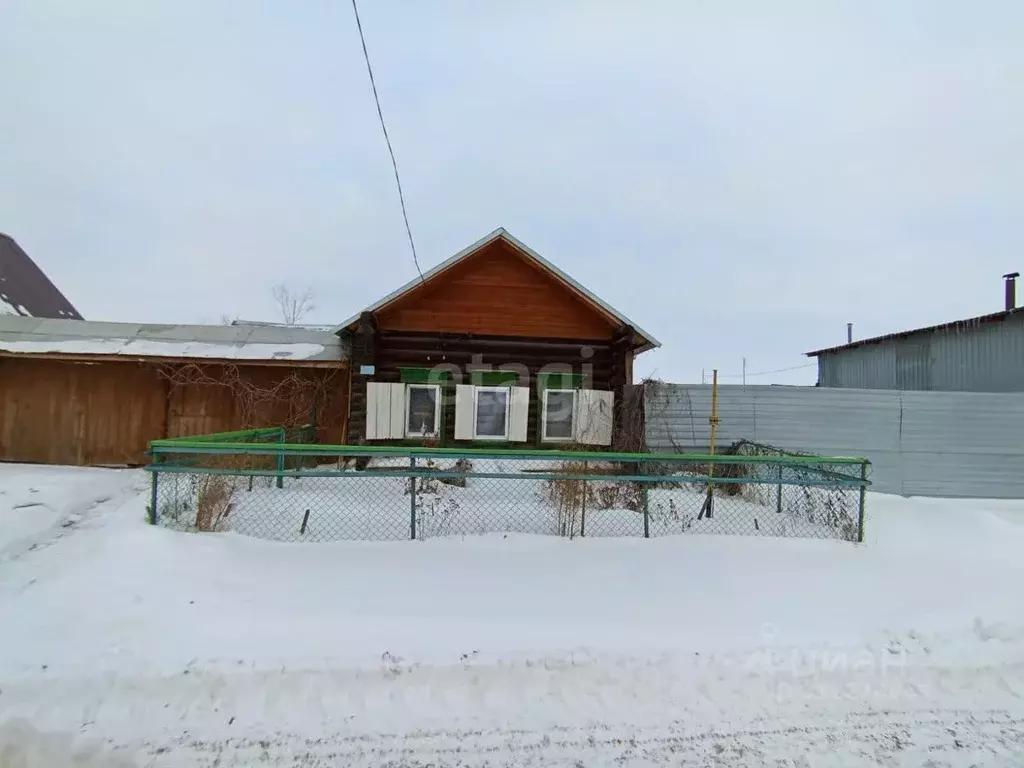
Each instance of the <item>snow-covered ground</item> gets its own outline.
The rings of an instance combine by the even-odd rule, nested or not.
[[[274,476],[246,477],[165,472],[160,474],[158,501],[161,524],[177,530],[196,530],[198,501],[205,496],[223,501],[206,506],[231,510],[218,521],[217,529],[278,541],[390,541],[410,538],[409,478],[368,476],[353,472],[348,476],[287,477],[277,489]],[[469,477],[463,488],[428,478],[417,481],[417,538],[504,533],[556,535],[602,537],[644,536],[642,494],[639,485],[599,480],[588,481],[585,516],[579,503],[558,505],[558,495],[545,480]],[[656,537],[683,533],[758,536],[787,536],[857,540],[858,490],[844,490],[786,485],[718,486],[713,516],[699,515],[706,496],[706,484],[679,480],[677,485],[651,487],[648,493],[648,533]],[[524,472],[524,463],[475,459],[474,472]],[[372,468],[407,466],[407,460],[377,460]],[[534,462],[525,471],[559,471],[547,462]],[[578,484],[566,489],[582,497]],[[451,463],[438,469],[453,471]]]
[[[652,539],[567,539],[519,534],[388,542],[281,543],[238,535],[182,533],[144,524],[147,482],[144,472],[0,466],[0,669],[0,765],[60,765],[72,747],[104,750],[89,765],[183,766],[318,765],[425,765],[1010,766],[1024,762],[1024,503],[869,498],[868,543],[687,535]]]

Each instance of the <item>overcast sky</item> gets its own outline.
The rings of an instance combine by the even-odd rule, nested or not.
[[[638,359],[638,373],[691,383],[715,366],[736,381],[745,356],[750,374],[807,364],[803,352],[844,341],[847,321],[860,337],[1002,309],[1002,273],[1024,268],[1024,1],[697,2],[362,0],[361,13],[385,115],[402,172],[413,232],[426,269],[501,225],[663,341],[663,348]],[[0,229],[15,237],[88,320],[216,323],[222,314],[273,319],[272,285],[315,286],[315,322],[338,322],[415,276],[349,0],[144,0],[3,0],[0,4]],[[814,383],[813,367],[749,378],[748,382]]]

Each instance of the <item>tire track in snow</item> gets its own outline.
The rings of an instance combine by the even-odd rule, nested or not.
[[[713,764],[718,766],[809,765],[901,765],[958,766],[962,765],[1019,766],[1024,758],[1024,716],[998,711],[933,710],[926,716],[893,711],[856,713],[843,724],[810,720],[776,727],[718,728],[693,732],[682,721],[661,727],[631,727],[600,724],[583,727],[551,727],[545,730],[435,730],[401,734],[330,735],[315,739],[280,733],[257,739],[183,740],[147,749],[154,767],[279,765],[326,766],[516,766],[600,766]]]
[[[573,764],[570,755],[587,755],[582,765],[675,763],[690,761],[726,766],[759,765],[766,761],[796,766],[806,753],[826,757],[841,744],[855,745],[849,764],[875,765],[877,755],[925,755],[913,765],[922,765],[929,754],[971,755],[975,764],[992,765],[1024,740],[1024,666],[1018,663],[965,667],[911,665],[885,680],[868,671],[834,670],[795,675],[697,664],[686,659],[597,659],[580,664],[554,659],[519,664],[389,667],[376,670],[296,671],[219,671],[192,667],[175,676],[140,678],[21,679],[1,684],[0,719],[23,716],[45,730],[80,732],[114,746],[148,752],[147,765],[494,765]],[[932,766],[960,764],[941,760]]]

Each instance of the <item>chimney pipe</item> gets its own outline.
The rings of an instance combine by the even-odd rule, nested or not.
[[[1005,285],[1005,310],[1009,311],[1016,308],[1016,292],[1015,288],[1016,278],[1020,276],[1020,272],[1013,272],[1004,275]]]
[[[847,344],[852,343],[853,337],[853,323],[847,323]]]

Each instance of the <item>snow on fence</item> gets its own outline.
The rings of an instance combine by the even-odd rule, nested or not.
[[[286,431],[272,429],[152,442],[150,522],[183,531],[228,532],[281,541],[389,540],[500,533],[542,534],[567,537],[652,536],[693,533],[828,538],[862,542],[868,462],[858,459],[786,454],[778,449],[752,445],[734,455],[593,453],[577,451],[481,450],[385,446],[325,446],[289,443]]]

